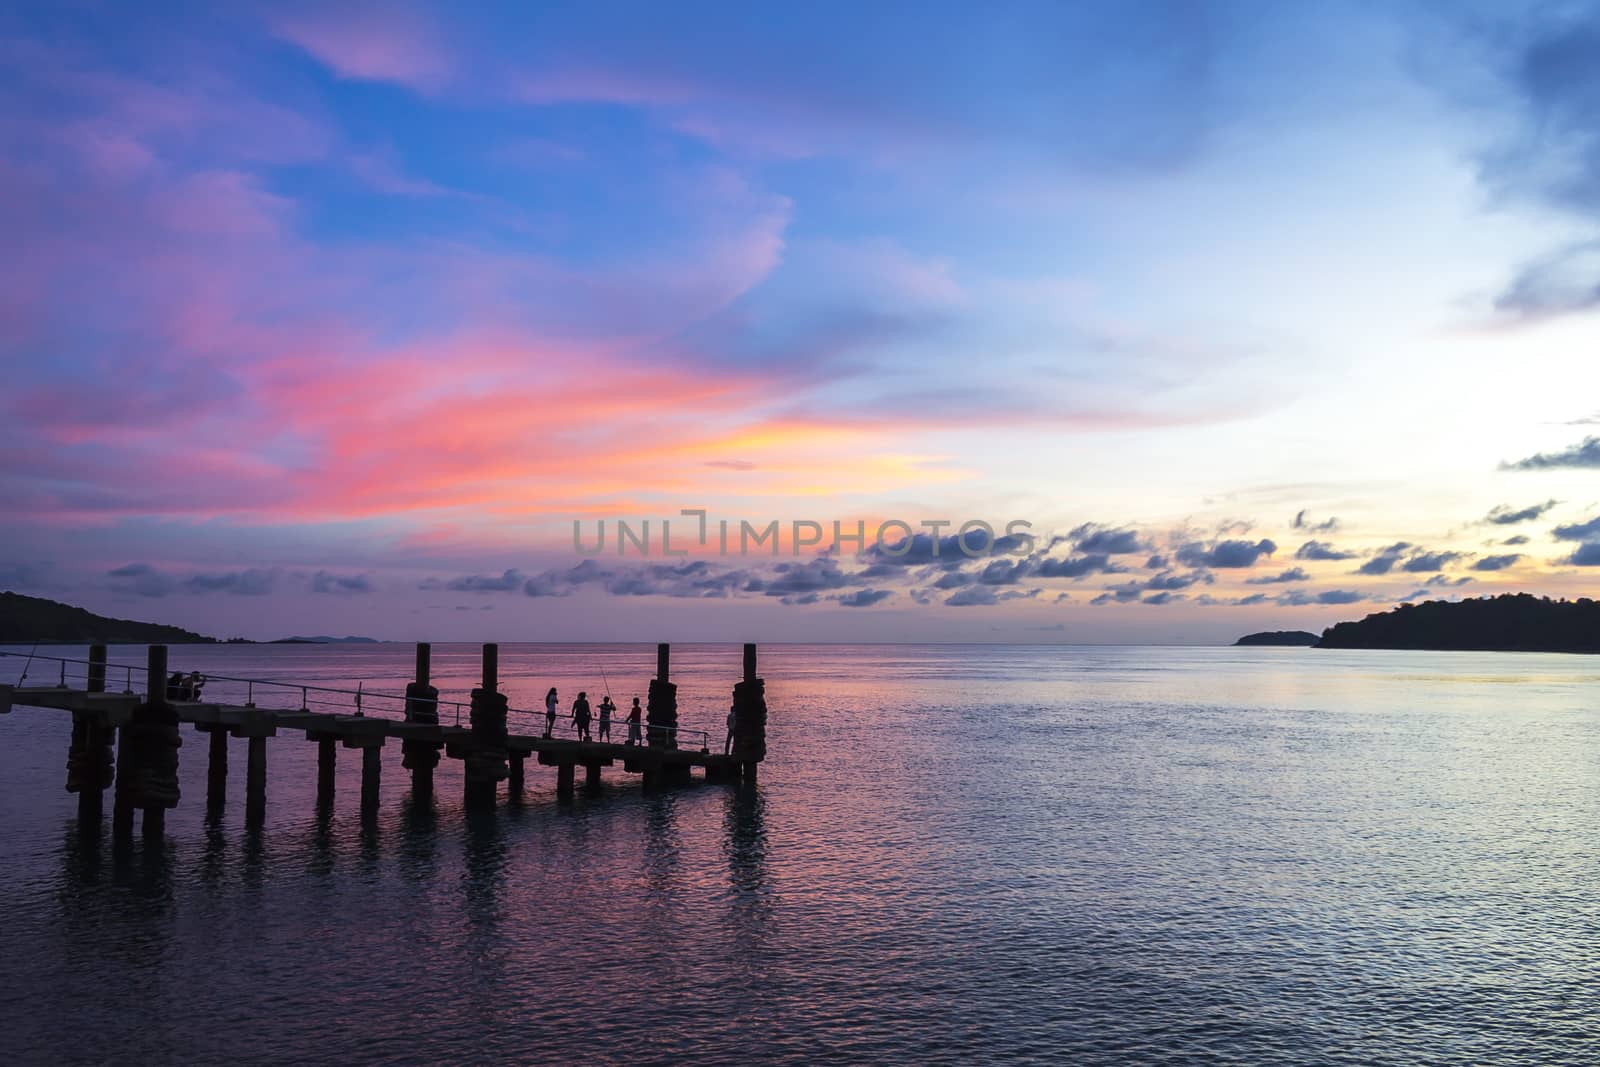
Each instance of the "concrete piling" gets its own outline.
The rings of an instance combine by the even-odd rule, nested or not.
[[[337,739],[331,735],[321,735],[317,737],[318,749],[318,776],[317,799],[319,806],[331,805],[335,792],[337,753]]]
[[[764,697],[764,680],[757,675],[757,645],[748,642],[744,645],[743,664],[743,680],[735,685],[733,693],[733,715],[735,724],[732,752],[738,763],[741,776],[748,785],[757,781],[757,768],[766,755],[766,729],[767,709]]]
[[[470,809],[493,808],[498,783],[509,776],[506,747],[508,702],[506,697],[498,691],[498,644],[484,644],[482,651],[482,685],[471,692],[471,746],[464,757],[464,804]]]
[[[438,689],[431,685],[431,644],[419,643],[416,647],[415,680],[406,687],[405,720],[410,723],[432,726],[438,726]],[[402,766],[412,772],[413,795],[418,798],[428,797],[432,795],[434,771],[439,761],[442,742],[417,738],[407,738],[402,743]]]
[[[151,645],[147,657],[147,699],[134,709],[118,741],[117,788],[113,820],[114,831],[121,836],[131,833],[134,809],[145,811],[147,832],[160,833],[164,825],[164,811],[178,804],[180,792],[177,776],[178,750],[182,743],[178,730],[178,714],[166,699],[167,648],[163,645]],[[150,817],[157,808],[162,813]]]
[[[381,746],[370,746],[363,749],[361,806],[364,813],[375,812],[379,801],[381,768]]]
[[[228,769],[228,732],[213,725],[209,732],[208,773],[207,780],[207,805],[208,811],[219,814],[223,811],[225,804]]]
[[[73,731],[67,763],[67,790],[77,793],[80,825],[97,824],[103,810],[103,792],[112,783],[114,772],[114,755],[111,748],[115,730],[105,724],[102,714],[92,710],[74,714]],[[103,644],[90,647],[85,690],[89,693],[103,693],[105,689],[107,649]]]
[[[246,822],[248,826],[259,827],[265,820],[267,757],[266,736],[257,735],[248,737],[246,787]]]

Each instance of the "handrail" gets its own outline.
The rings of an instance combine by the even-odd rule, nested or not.
[[[310,699],[309,693],[332,694],[351,697],[357,715],[364,717],[363,701],[384,700],[399,702],[402,706],[409,701],[434,705],[436,711],[454,708],[456,725],[460,725],[462,707],[470,707],[470,702],[367,691],[362,688],[353,690],[264,679],[215,674],[202,674],[205,684],[215,681],[240,683],[247,686],[247,707],[254,707],[254,687],[262,686],[301,691],[301,709],[309,710],[312,703],[324,706],[347,706],[342,702]],[[147,668],[129,664],[115,664],[81,659],[33,654],[26,657],[32,661],[44,661],[60,664],[59,687],[66,688],[66,666],[70,664],[101,667],[107,670],[123,670],[126,676],[124,693],[132,695],[132,672],[148,673]],[[711,734],[707,731],[680,726],[669,727],[641,723],[647,738],[663,732],[673,739],[699,737],[702,750],[709,751]],[[506,712],[540,720],[546,719],[546,712],[508,706]],[[0,658],[25,658],[23,653],[0,650]],[[614,729],[628,726],[625,719],[618,717],[611,720]],[[203,700],[198,703],[216,702]]]

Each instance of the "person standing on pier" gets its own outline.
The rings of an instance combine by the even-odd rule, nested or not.
[[[558,701],[557,689],[553,686],[548,692],[545,699],[546,713],[546,729],[544,733],[544,738],[551,738],[554,726],[557,717]]]
[[[603,698],[599,708],[599,718],[598,739],[602,741],[609,741],[612,717],[616,709],[615,705],[608,694]]]
[[[728,755],[731,751],[731,746],[734,739],[736,727],[736,706],[730,706],[730,710],[727,717],[726,724],[726,735],[724,749],[724,755]]]
[[[639,699],[636,695],[633,699],[631,708],[625,720],[628,725],[628,735],[626,743],[630,745],[639,744],[641,740],[641,729],[642,711]]]
[[[580,692],[572,707],[572,721],[575,726],[580,741],[590,741],[590,723],[592,716],[591,708],[585,692]]]

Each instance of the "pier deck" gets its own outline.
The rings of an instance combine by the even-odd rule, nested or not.
[[[67,790],[79,794],[80,816],[99,819],[103,792],[115,785],[114,829],[127,833],[135,810],[143,811],[146,834],[162,832],[164,812],[178,803],[179,726],[209,735],[207,809],[220,813],[225,801],[229,737],[248,739],[246,822],[264,819],[268,738],[297,733],[318,746],[318,803],[332,800],[338,749],[361,750],[363,812],[377,805],[383,748],[390,739],[400,742],[415,797],[432,795],[434,770],[441,756],[462,761],[467,808],[493,808],[501,781],[512,799],[523,793],[526,761],[557,768],[556,794],[571,796],[577,767],[584,767],[586,789],[600,786],[602,768],[616,766],[641,776],[646,789],[688,784],[696,767],[707,782],[753,782],[765,752],[765,684],[755,674],[756,646],[744,646],[744,679],[733,687],[735,730],[731,753],[711,752],[707,733],[678,726],[676,686],[668,680],[669,647],[658,645],[657,677],[650,682],[648,716],[640,724],[645,743],[581,740],[508,731],[508,713],[543,724],[546,716],[511,708],[498,689],[498,645],[483,645],[483,680],[466,701],[444,698],[429,683],[430,645],[419,644],[416,675],[403,696],[326,688],[283,680],[226,678],[249,695],[244,703],[175,699],[168,687],[166,646],[150,646],[147,668],[112,667],[125,673],[125,692],[107,692],[107,649],[94,645],[86,662],[30,655],[27,661],[59,664],[59,681],[53,685],[0,684],[0,714],[20,706],[66,711],[72,716],[73,733],[67,761]],[[282,699],[298,699],[300,707],[261,707],[253,700],[258,688]],[[312,709],[312,702],[327,706],[332,698],[350,703],[350,712]],[[391,701],[392,714],[368,714],[366,706]],[[611,732],[627,737],[629,723],[613,717]],[[69,666],[83,677],[82,688],[68,683]],[[132,691],[140,673],[146,683],[143,695]]]

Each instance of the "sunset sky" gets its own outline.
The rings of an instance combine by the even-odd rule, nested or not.
[[[113,5],[9,4],[0,15],[0,360],[0,587],[214,634],[356,633],[394,639],[1221,641],[1258,628],[1320,628],[1410,599],[1515,591],[1592,596],[1600,580],[1600,8],[1579,4],[1029,4]],[[906,557],[805,550],[660,558],[660,521],[687,535],[686,507],[729,521],[864,524],[1028,520],[1033,551],[973,560],[923,537]],[[602,521],[652,522],[652,555],[574,552]]]

